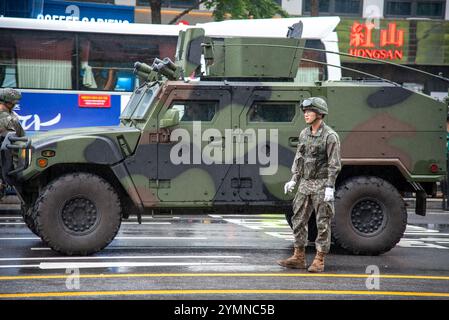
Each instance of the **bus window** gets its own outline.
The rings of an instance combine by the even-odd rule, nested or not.
[[[10,86],[22,88],[43,89],[72,89],[72,57],[74,50],[74,37],[66,33],[21,31],[8,32],[8,30],[2,30],[0,37],[1,49],[0,58],[0,79],[2,79],[2,87]]]
[[[136,86],[136,79],[133,73],[133,66],[136,61],[144,62],[148,64],[152,63],[155,57],[163,58],[167,56],[173,59],[176,47],[177,37],[117,35],[101,34],[80,34],[79,38],[80,56],[80,90],[130,91],[133,91]]]
[[[297,75],[295,81],[300,82],[307,82],[322,81],[327,79],[327,66],[323,64],[316,63],[305,61],[300,61],[299,67]],[[316,61],[326,63],[326,57],[325,53],[309,50],[304,50],[302,58]],[[306,48],[320,49],[324,50],[325,49],[323,44],[320,40],[316,39],[307,39],[305,45]]]
[[[12,45],[13,41],[11,34],[5,30],[0,30],[0,87],[17,87],[16,74],[16,68],[15,51]]]

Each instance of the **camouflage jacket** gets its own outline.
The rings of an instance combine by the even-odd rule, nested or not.
[[[21,125],[17,116],[14,112],[0,111],[0,134],[4,134],[7,131],[15,131],[17,136],[23,136],[26,134],[25,133]]]
[[[334,188],[337,176],[341,169],[340,143],[338,134],[323,122],[315,134],[313,134],[310,126],[301,131],[299,138],[296,154],[292,166],[292,180],[299,183],[298,192],[309,194],[324,192],[324,187],[329,187]]]

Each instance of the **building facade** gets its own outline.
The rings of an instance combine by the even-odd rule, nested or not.
[[[356,69],[367,73],[371,73],[405,85],[415,90],[424,92],[440,98],[448,94],[448,83],[418,73],[389,65],[370,61],[360,58],[371,58],[409,66],[433,73],[449,77],[449,0],[319,0],[319,16],[340,16],[340,22],[336,29],[339,43],[339,51],[348,56],[341,56],[342,67]],[[0,2],[0,15],[52,19],[63,19],[78,14],[79,19],[86,19],[92,21],[151,23],[151,15],[150,0],[79,0],[73,1],[51,0],[8,0]],[[190,25],[213,21],[212,11],[207,9],[196,0],[162,0],[162,23],[167,23],[187,8],[195,8],[181,18],[182,22]],[[311,16],[311,0],[274,0],[292,16]],[[342,76],[354,78],[364,78],[368,77],[343,68]]]

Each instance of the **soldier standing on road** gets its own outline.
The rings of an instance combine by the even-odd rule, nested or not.
[[[0,146],[4,138],[7,133],[11,131],[15,131],[16,135],[20,137],[24,136],[25,132],[22,127],[19,121],[18,117],[13,110],[16,104],[20,101],[21,97],[21,93],[15,89],[9,88],[0,89]],[[5,190],[7,186],[3,183],[0,172],[0,199],[4,194]],[[17,161],[16,157],[13,161]]]
[[[301,105],[306,123],[310,125],[300,132],[297,150],[292,167],[292,179],[284,185],[284,193],[292,192],[299,180],[298,190],[293,201],[293,214],[292,219],[293,231],[295,239],[293,256],[287,259],[278,261],[279,265],[287,268],[306,269],[305,250],[308,238],[308,222],[313,211],[316,213],[317,235],[315,242],[317,252],[312,265],[308,268],[308,272],[323,272],[325,255],[330,251],[331,231],[331,220],[334,215],[334,195],[336,178],[341,168],[340,145],[338,134],[323,122],[323,118],[328,112],[327,102],[323,99],[318,97],[312,97],[303,101]]]

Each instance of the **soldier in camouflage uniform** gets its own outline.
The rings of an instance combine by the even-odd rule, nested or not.
[[[17,116],[13,111],[16,104],[20,101],[21,97],[21,93],[15,89],[9,88],[0,89],[0,145],[3,140],[6,134],[11,131],[15,131],[17,136],[21,137],[25,135],[25,132],[22,127]],[[0,175],[0,199],[4,194],[6,186],[3,182]],[[18,162],[17,161],[17,151],[14,158],[14,163]]]
[[[323,118],[328,112],[327,102],[323,99],[318,97],[312,97],[303,101],[301,107],[304,112],[305,121],[309,126],[300,132],[297,150],[292,167],[292,179],[284,185],[284,193],[291,192],[299,181],[298,191],[293,201],[293,212],[292,223],[295,240],[293,256],[287,259],[278,261],[280,265],[289,268],[306,269],[305,252],[308,236],[308,222],[313,210],[316,214],[316,221],[318,233],[315,242],[317,253],[313,262],[307,271],[312,272],[324,272],[324,256],[329,252],[331,237],[331,220],[334,215],[334,194],[336,178],[341,168],[340,143],[337,133],[324,123]]]

